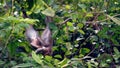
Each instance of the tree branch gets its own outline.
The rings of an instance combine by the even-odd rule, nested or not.
[[[66,20],[61,23],[56,24],[59,25],[61,25],[66,24],[70,19],[71,21],[71,18],[67,18]]]

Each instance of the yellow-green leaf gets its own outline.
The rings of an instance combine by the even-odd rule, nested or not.
[[[119,18],[108,15],[106,16],[112,20],[112,21],[119,25],[120,25],[120,19]]]
[[[81,34],[85,34],[86,33],[82,30],[78,30]]]
[[[79,23],[76,25],[80,28],[83,28],[84,24],[83,26],[83,23]]]
[[[51,8],[50,7],[48,8],[43,11],[42,10],[42,14],[45,14],[43,15],[54,17],[55,13],[55,11]]]
[[[70,5],[66,5],[65,7],[66,9],[70,9],[72,7]]]
[[[87,12],[86,17],[93,17],[93,14],[92,13],[88,13]]]
[[[71,22],[67,22],[68,27],[69,26],[73,26],[73,23]]]
[[[68,60],[67,58],[63,58],[65,59],[58,63],[61,67],[62,67],[67,64]]]
[[[33,50],[32,52],[32,57],[37,63],[41,64],[43,60],[42,61],[38,55],[36,55],[36,54]]]

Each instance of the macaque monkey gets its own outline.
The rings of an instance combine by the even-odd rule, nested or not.
[[[25,33],[26,37],[30,44],[32,46],[36,48],[35,52],[38,53],[40,52],[41,53],[44,55],[52,55],[52,47],[53,43],[51,31],[49,27],[49,23],[52,22],[52,17],[46,16],[45,20],[46,26],[45,30],[43,31],[41,37],[40,37],[38,32],[34,29],[32,25],[28,25],[30,26],[27,28],[26,27],[26,32]],[[27,16],[26,12],[23,6],[21,9],[21,10],[23,14],[24,19],[25,18],[29,18],[29,16]]]
[[[52,22],[52,18],[50,17],[46,17],[45,21],[46,25],[46,27],[44,31],[42,33],[41,38],[38,33],[35,29],[34,29],[32,25],[31,25],[27,28],[26,29],[26,33],[25,33],[27,38],[31,45],[32,46],[38,49],[35,50],[36,53],[40,52],[44,55],[51,55],[52,53],[52,47],[53,43],[51,31],[49,27],[49,23]]]
[[[53,44],[52,35],[51,31],[49,27],[49,23],[52,22],[52,18],[47,16],[45,20],[46,26],[45,30],[42,32],[41,38],[42,40],[45,44],[46,45],[42,45],[45,47],[39,48],[35,51],[37,52],[43,50],[45,55],[51,55],[52,53],[52,46]]]

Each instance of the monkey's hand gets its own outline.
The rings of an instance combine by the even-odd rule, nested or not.
[[[52,51],[50,47],[46,47],[42,46],[44,47],[39,48],[36,50],[35,51],[36,53],[40,53],[44,55],[51,55],[52,52],[50,51]]]

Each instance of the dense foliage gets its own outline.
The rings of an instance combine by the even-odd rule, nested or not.
[[[0,68],[32,68],[64,68],[103,68],[101,67],[110,68],[119,68],[120,66],[120,13],[120,0],[0,0]],[[40,54],[36,54],[26,39],[25,34],[24,36],[25,29],[28,25],[29,24],[33,24],[35,29],[41,34],[41,33],[45,27],[45,25],[44,20],[46,16],[50,16],[54,18],[54,22],[50,23],[50,27],[52,31],[52,37],[54,40],[54,44],[52,49],[53,51],[53,55],[51,56],[44,56]],[[26,13],[28,14],[29,18],[24,18],[21,9],[25,8]]]

